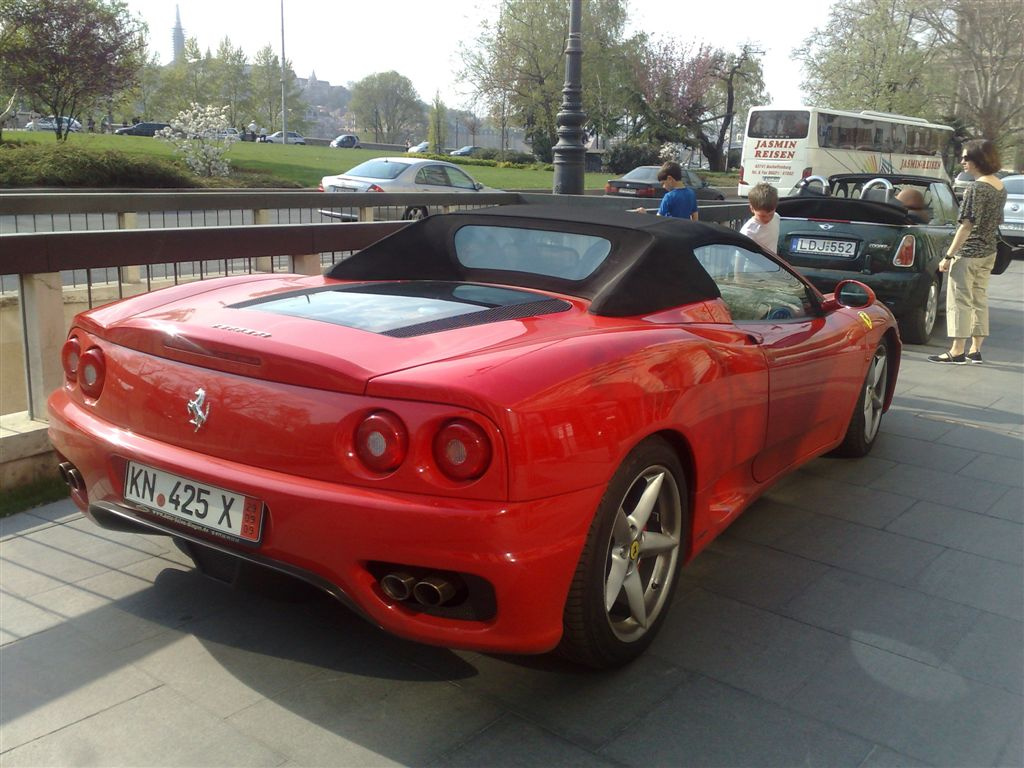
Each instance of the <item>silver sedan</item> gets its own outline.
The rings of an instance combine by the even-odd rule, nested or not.
[[[471,177],[457,165],[443,161],[401,157],[384,157],[368,160],[341,174],[322,177],[320,191],[331,192],[419,192],[474,193],[489,190]],[[427,206],[411,206],[405,209],[402,219],[417,219],[425,217],[428,213]]]

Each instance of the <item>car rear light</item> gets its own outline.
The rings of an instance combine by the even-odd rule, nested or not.
[[[385,190],[378,185],[374,184],[371,184],[366,191],[371,192],[385,192]]]
[[[102,391],[105,377],[105,361],[102,351],[95,346],[80,355],[77,371],[77,379],[80,387],[84,394],[93,399],[98,398]]]
[[[69,337],[63,345],[61,352],[62,365],[64,370],[67,381],[73,383],[77,381],[77,377],[81,354],[80,343],[76,337]]]
[[[459,419],[447,422],[436,435],[434,441],[434,458],[442,472],[451,479],[462,481],[478,478],[484,473],[490,464],[492,453],[490,441],[482,428],[467,420]]]
[[[812,175],[813,171],[812,167],[805,167],[801,174],[801,179],[806,179]]]
[[[636,197],[652,198],[655,196],[655,192],[654,188],[649,187],[647,188],[642,188],[637,190]]]
[[[605,194],[608,195],[616,194],[616,188],[610,183],[606,183],[604,190]]]
[[[902,240],[893,260],[894,265],[900,267],[909,267],[913,266],[915,258],[916,240],[913,235],[905,235]]]
[[[742,185],[746,184],[744,177],[744,169],[742,164],[739,169],[739,175],[738,184]]]
[[[367,468],[377,472],[390,472],[398,468],[405,459],[408,449],[408,434],[405,426],[398,416],[388,411],[377,411],[367,416],[357,427],[355,435],[355,448],[357,456]]]
[[[322,181],[318,186],[317,190],[320,192],[324,192],[325,191],[323,186]]]

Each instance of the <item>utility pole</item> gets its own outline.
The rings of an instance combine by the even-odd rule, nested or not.
[[[282,129],[283,143],[287,145],[288,139],[286,110],[286,69],[285,48],[284,15],[284,0],[280,0],[281,26],[281,93],[282,115]]]
[[[581,68],[582,49],[581,40],[581,0],[570,0],[569,36],[566,47],[566,70],[562,105],[557,117],[557,129],[558,141],[553,150],[554,173],[553,194],[584,194],[585,147],[583,141],[583,124],[587,118],[582,109],[582,91]]]

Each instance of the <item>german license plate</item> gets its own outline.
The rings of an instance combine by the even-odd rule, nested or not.
[[[852,241],[820,238],[796,237],[792,240],[791,251],[798,253],[828,255],[847,257],[853,257],[856,253],[856,243]]]
[[[619,194],[628,195],[636,195],[636,189],[632,188],[624,187],[619,187]]]
[[[261,533],[263,503],[257,499],[150,467],[136,462],[127,462],[124,498],[128,501],[199,528],[251,542],[259,542]]]

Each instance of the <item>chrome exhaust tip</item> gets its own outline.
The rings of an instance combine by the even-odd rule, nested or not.
[[[396,601],[404,601],[408,599],[412,596],[416,579],[413,575],[405,572],[392,572],[384,575],[379,582],[382,590],[387,596]]]
[[[84,487],[84,482],[80,473],[72,463],[68,462],[61,462],[58,466],[58,471],[62,481],[72,490],[79,491]]]
[[[413,595],[416,601],[424,606],[434,608],[442,606],[456,595],[456,588],[449,580],[437,575],[427,577],[417,582],[413,588]]]

